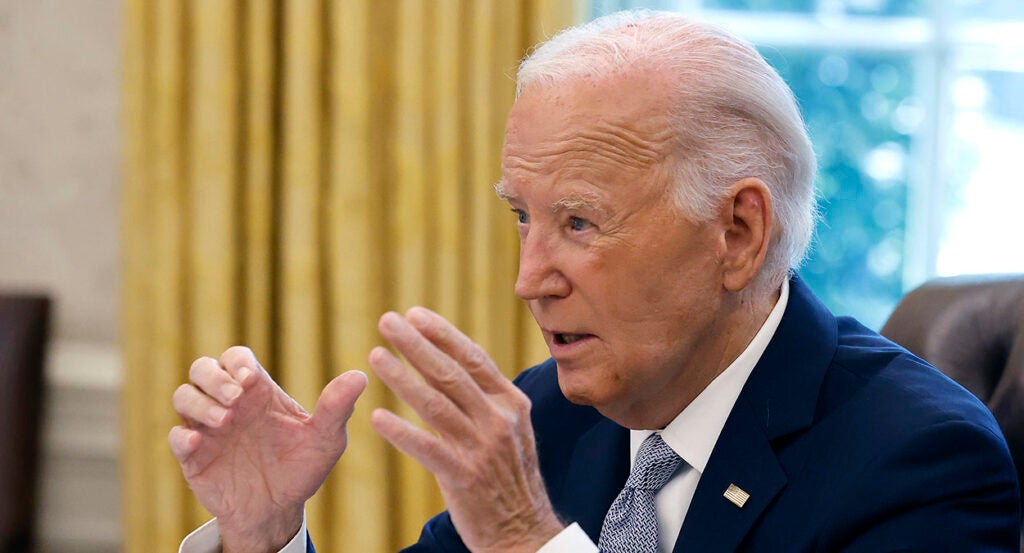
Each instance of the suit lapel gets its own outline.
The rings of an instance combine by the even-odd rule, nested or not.
[[[812,424],[822,382],[837,346],[836,320],[797,276],[790,279],[790,296],[786,311],[775,334],[744,387],[721,433],[697,488],[673,552],[730,553],[736,551],[750,530],[787,483],[786,471],[778,459],[773,440],[804,430]],[[740,508],[723,495],[732,483],[750,496]]]
[[[700,480],[674,549],[676,553],[699,551],[703,553],[733,552],[753,525],[787,482],[786,475],[780,466],[775,453],[760,426],[761,421],[746,404],[737,403],[715,447],[714,452]],[[723,495],[730,486],[734,485],[750,496],[741,508]]]
[[[629,431],[607,419],[603,419],[579,438],[573,453],[565,482],[564,502],[560,513],[566,520],[575,520],[596,544],[606,512],[623,487],[628,476],[629,466]]]

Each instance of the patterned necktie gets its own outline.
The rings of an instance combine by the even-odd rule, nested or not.
[[[639,450],[633,467],[624,488],[612,504],[604,520],[599,540],[599,550],[603,553],[654,553],[658,551],[658,526],[655,505],[655,495],[671,477],[682,460],[664,441],[657,432],[645,439]]]

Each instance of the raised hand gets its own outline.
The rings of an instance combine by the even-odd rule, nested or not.
[[[405,319],[393,311],[380,317],[379,332],[424,376],[421,381],[385,348],[375,348],[370,355],[370,366],[380,379],[414,410],[434,432],[416,427],[388,410],[375,409],[370,420],[376,431],[400,450],[416,459],[435,475],[453,522],[465,544],[474,552],[535,552],[563,528],[552,508],[539,471],[528,397],[503,376],[484,351],[439,315],[419,307],[410,310]]]
[[[218,360],[207,357],[197,359],[190,368],[190,382],[177,388],[172,403],[185,424],[171,429],[168,440],[188,483],[199,500],[218,520],[225,551],[276,551],[285,545],[300,528],[304,502],[316,492],[347,446],[346,423],[353,412],[355,401],[367,385],[366,375],[352,370],[335,378],[323,390],[312,416],[273,381],[248,348],[237,346],[225,351]]]

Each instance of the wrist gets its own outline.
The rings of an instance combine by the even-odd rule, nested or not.
[[[566,524],[551,512],[549,517],[540,522],[533,534],[534,539],[530,545],[530,551],[535,553],[554,538],[566,528]]]
[[[222,553],[250,553],[259,552],[276,553],[285,547],[296,535],[302,528],[304,520],[304,511],[302,505],[295,510],[275,516],[255,521],[249,521],[249,524],[234,524],[230,521],[219,520],[220,531],[222,542]]]
[[[474,553],[535,553],[564,530],[566,526],[552,511],[544,516],[535,520],[533,524],[504,533],[502,539],[488,546],[473,548]]]

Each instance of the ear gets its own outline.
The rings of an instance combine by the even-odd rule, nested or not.
[[[762,265],[768,248],[772,227],[772,201],[771,194],[766,185],[759,179],[750,177],[742,179],[733,184],[730,191],[731,204],[726,205],[725,255],[723,261],[723,284],[728,291],[739,291],[746,287],[755,277]]]

